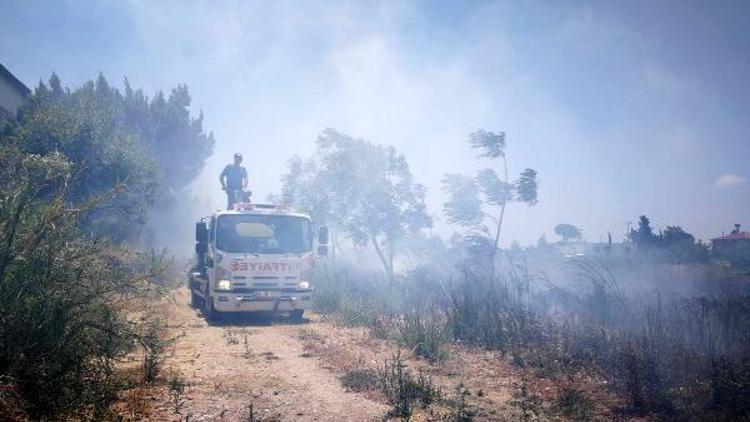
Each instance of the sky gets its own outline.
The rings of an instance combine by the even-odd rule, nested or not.
[[[451,233],[440,210],[444,199],[439,183],[445,173],[470,173],[492,164],[478,159],[465,140],[478,129],[507,132],[507,154],[512,174],[531,167],[540,173],[539,201],[533,208],[514,204],[507,214],[502,243],[534,244],[543,233],[552,241],[557,223],[579,225],[588,241],[604,241],[609,231],[617,241],[645,213],[656,229],[678,224],[701,239],[714,238],[738,223],[750,229],[750,1],[563,1],[353,1],[57,1],[0,0],[0,62],[31,88],[55,71],[66,85],[76,87],[102,73],[116,86],[125,78],[149,94],[187,83],[193,99],[192,111],[203,111],[205,127],[214,133],[218,144],[202,175],[191,185],[195,193],[220,208],[224,201],[217,177],[234,152],[243,152],[255,198],[278,192],[287,161],[295,154],[310,156],[318,134],[327,127],[394,147],[405,155],[416,179],[428,188],[427,203],[438,233]]]

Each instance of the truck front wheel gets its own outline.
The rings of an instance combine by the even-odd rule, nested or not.
[[[203,299],[195,293],[195,292],[191,287],[191,307],[194,309],[200,309],[202,306]]]
[[[203,300],[203,313],[205,317],[208,321],[216,321],[219,316],[219,312],[214,308],[213,298],[207,296]]]

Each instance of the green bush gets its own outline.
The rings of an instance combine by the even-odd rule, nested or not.
[[[403,361],[399,351],[392,358],[386,362],[379,372],[381,388],[384,395],[392,406],[388,416],[410,418],[415,406],[427,407],[435,401],[439,400],[441,396],[440,391],[434,387],[430,378],[426,373],[420,370],[416,375],[407,366]]]
[[[19,113],[19,119],[0,127],[0,415],[19,415],[33,419],[104,418],[126,382],[116,372],[116,362],[135,347],[144,349],[144,380],[150,382],[157,376],[164,345],[162,321],[154,320],[140,312],[141,319],[128,321],[129,303],[158,295],[167,284],[156,277],[163,268],[162,256],[134,252],[124,245],[136,241],[155,202],[166,209],[170,199],[198,175],[213,146],[213,136],[204,132],[201,117],[192,118],[188,110],[190,99],[186,86],[178,86],[167,98],[160,92],[151,100],[125,83],[125,93],[120,93],[101,76],[73,90],[64,88],[54,73],[46,86],[41,82]]]
[[[448,335],[444,318],[439,314],[420,313],[415,311],[411,311],[404,314],[398,325],[398,340],[406,347],[410,349],[417,355],[434,362],[439,360],[444,357],[445,353],[443,349],[443,345],[448,339]]]
[[[346,372],[341,378],[342,385],[349,391],[360,392],[369,390],[377,386],[379,381],[378,374],[373,370],[369,368],[365,368],[363,369],[356,369]]]
[[[570,419],[570,420],[582,422],[592,420],[594,404],[592,400],[584,395],[581,391],[571,386],[564,386],[557,400],[556,406],[560,413]]]
[[[133,326],[124,318],[122,306],[125,297],[140,295],[146,288],[154,266],[145,266],[136,254],[81,234],[78,225],[81,217],[102,199],[74,205],[66,200],[72,170],[69,162],[59,154],[41,155],[23,154],[3,146],[0,150],[0,379],[20,397],[24,412],[34,419],[46,417],[60,418],[66,415],[84,415],[101,417],[116,398],[121,385],[115,370],[116,361],[134,345]]]

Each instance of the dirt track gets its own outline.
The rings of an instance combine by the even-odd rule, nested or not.
[[[156,420],[226,420],[250,420],[251,406],[253,415],[257,420],[344,421],[381,420],[387,409],[385,405],[371,400],[359,394],[346,392],[335,375],[318,364],[318,359],[307,352],[299,335],[303,328],[314,327],[317,323],[308,320],[300,325],[281,321],[233,320],[221,325],[208,325],[199,312],[187,306],[187,291],[180,290],[170,313],[172,324],[179,327],[175,331],[180,337],[172,347],[164,366],[165,371],[179,374],[189,383],[181,396],[174,394],[157,407],[149,419]]]

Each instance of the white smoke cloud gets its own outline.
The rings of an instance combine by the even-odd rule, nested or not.
[[[72,0],[56,8],[19,2],[16,8],[28,14],[25,23],[14,28],[5,16],[17,16],[19,12],[0,14],[0,52],[26,82],[46,78],[52,66],[67,84],[75,86],[101,71],[115,84],[123,76],[150,95],[180,82],[189,85],[193,111],[204,110],[204,126],[217,137],[216,152],[192,187],[192,194],[218,209],[224,202],[217,175],[235,152],[243,152],[256,199],[278,191],[287,160],[294,154],[311,155],[317,134],[326,127],[393,146],[406,155],[416,179],[427,186],[427,205],[437,222],[435,233],[454,230],[441,220],[442,193],[439,182],[447,172],[470,174],[491,163],[480,162],[465,141],[467,134],[479,128],[509,133],[508,154],[512,175],[529,166],[539,171],[541,182],[537,207],[511,206],[501,242],[533,243],[545,231],[550,239],[557,222],[585,225],[592,240],[613,232],[619,239],[626,222],[645,212],[656,222],[677,221],[700,237],[709,237],[719,229],[706,222],[727,220],[748,207],[750,196],[725,198],[718,187],[748,186],[748,179],[727,174],[726,168],[742,168],[738,157],[747,156],[746,130],[741,115],[727,108],[719,77],[704,78],[685,62],[699,54],[626,12],[630,9],[595,3],[577,6],[530,2],[432,3],[396,1],[388,2],[242,1],[196,2],[127,0],[115,8],[92,8],[90,1]],[[78,17],[80,30],[57,28],[36,17],[47,16]],[[724,60],[707,61],[721,75]],[[64,43],[42,43],[39,39],[65,39]]]

